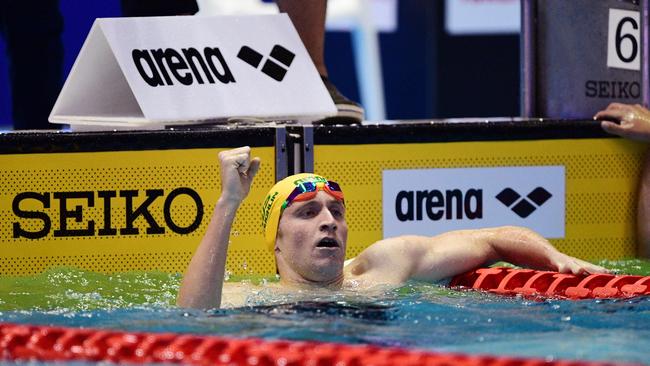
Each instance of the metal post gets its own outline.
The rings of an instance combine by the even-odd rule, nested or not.
[[[281,180],[288,176],[288,156],[286,142],[287,138],[287,133],[285,127],[277,127],[275,137],[275,176],[276,182]]]
[[[537,114],[536,95],[536,85],[535,81],[536,75],[536,54],[535,50],[536,46],[536,0],[521,0],[521,23],[520,46],[520,76],[521,80],[520,101],[520,109],[522,117],[528,118],[533,117]]]
[[[303,158],[304,158],[303,162],[304,172],[314,172],[314,147],[313,126],[303,126]]]

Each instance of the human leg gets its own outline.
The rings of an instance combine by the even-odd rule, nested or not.
[[[277,4],[280,11],[288,14],[296,29],[320,75],[327,77],[328,75],[324,60],[324,43],[325,23],[327,4],[327,0],[276,0]]]
[[[321,121],[319,122],[327,124],[340,123],[357,123],[363,120],[364,114],[363,107],[342,95],[329,79],[324,57],[325,24],[327,4],[327,0],[276,0],[278,7],[281,12],[286,12],[292,21],[312,60],[334,102],[338,112],[336,116]]]

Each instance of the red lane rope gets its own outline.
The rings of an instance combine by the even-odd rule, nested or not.
[[[170,363],[200,365],[299,366],[386,366],[390,365],[409,366],[423,365],[430,366],[588,366],[623,365],[619,363],[610,363],[579,361],[546,361],[542,359],[531,359],[508,357],[434,353],[402,349],[315,342],[267,341],[256,339],[231,339],[222,337],[174,334],[138,333],[118,331],[23,325],[0,323],[0,358],[7,360],[71,361],[110,361],[118,364],[129,363]]]
[[[521,295],[542,297],[572,299],[615,298],[626,298],[645,295],[650,295],[650,276],[617,275],[605,274],[580,275],[566,274],[525,269],[495,268],[482,268],[454,277],[451,282],[450,287],[462,287],[481,290],[503,295]]]
[[[70,361],[108,361],[118,363],[175,363],[201,365],[304,366],[409,365],[449,365],[470,366],[501,365],[516,366],[551,365],[574,366],[615,364],[581,361],[547,361],[539,359],[436,353],[402,349],[315,342],[269,341],[257,339],[231,339],[222,337],[174,334],[137,333],[118,331],[23,325],[0,323],[0,358],[11,360]],[[600,274],[581,276],[523,269],[495,268],[483,268],[455,277],[449,284],[453,287],[463,287],[482,290],[504,295],[521,295],[574,299],[599,298],[623,298],[650,294],[650,277]]]

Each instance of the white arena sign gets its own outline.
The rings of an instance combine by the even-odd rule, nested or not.
[[[431,236],[452,230],[481,228],[508,225],[524,226],[534,230],[548,238],[563,238],[565,234],[565,166],[535,166],[529,167],[467,168],[439,169],[384,170],[382,183],[383,199],[383,236],[388,237],[410,234]]]
[[[335,114],[336,109],[294,27],[286,14],[277,15],[196,17],[192,16],[97,19],[94,24],[62,90],[50,116],[50,122],[63,123],[94,124],[105,123],[135,125],[188,123],[224,119],[231,117],[251,117],[261,119],[286,119],[313,120]]]

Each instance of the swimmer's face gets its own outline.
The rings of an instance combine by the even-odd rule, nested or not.
[[[347,236],[347,224],[345,218],[345,207],[342,203],[323,191],[319,191],[313,200],[301,202],[294,202],[284,210],[279,223],[275,249],[278,267],[283,278],[288,276],[299,281],[323,283],[331,283],[342,277],[342,271],[345,255]]]

